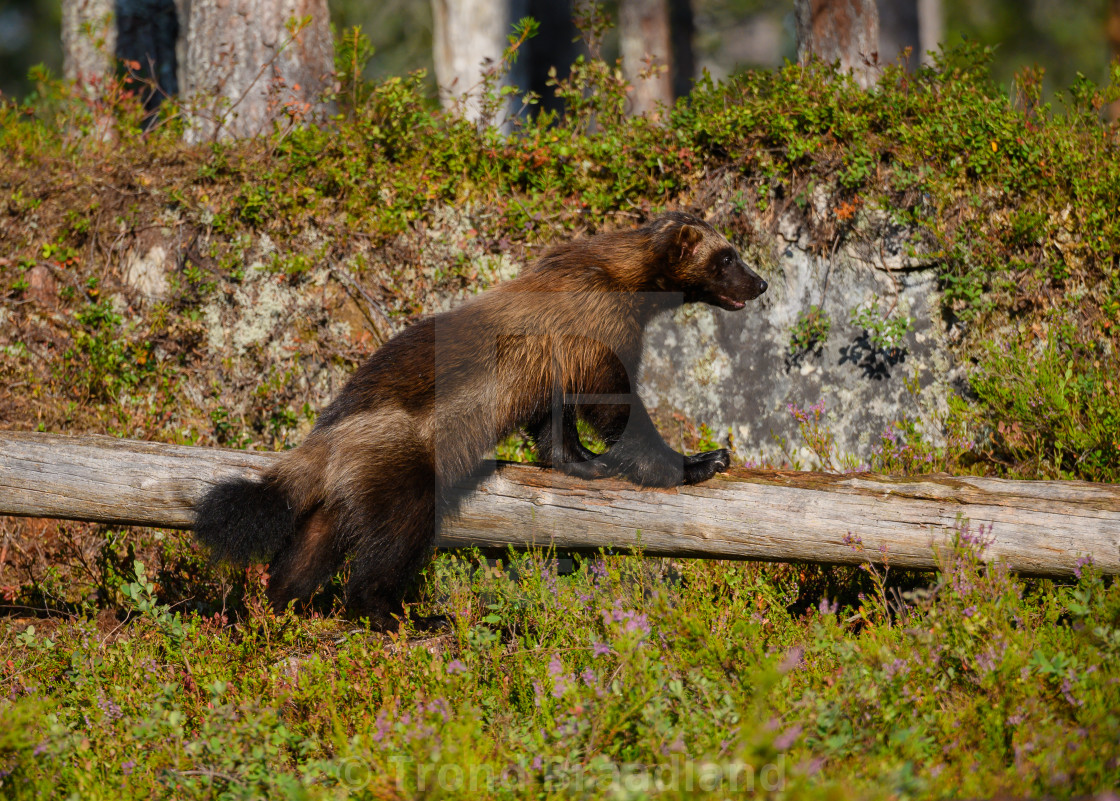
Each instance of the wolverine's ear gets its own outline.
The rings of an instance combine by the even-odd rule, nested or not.
[[[680,258],[683,259],[694,255],[696,249],[703,237],[703,232],[699,227],[688,224],[683,224],[678,232],[676,241],[680,249]]]

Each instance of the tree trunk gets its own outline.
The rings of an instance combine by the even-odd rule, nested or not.
[[[1120,0],[1110,0],[1106,25],[1106,36],[1109,42],[1111,61],[1116,62],[1120,57]],[[1120,99],[1109,104],[1104,110],[1104,114],[1110,122],[1114,122],[1120,118]]]
[[[541,97],[540,109],[562,113],[565,105],[556,97],[554,88],[548,85],[550,68],[555,68],[558,79],[562,80],[568,77],[571,65],[585,49],[580,38],[580,32],[572,22],[573,8],[571,0],[528,0],[528,14],[541,24],[538,35],[527,43],[527,53],[518,61],[524,70],[526,86]]]
[[[694,46],[695,26],[695,19],[691,0],[669,0],[670,35],[671,43],[671,84],[674,98],[686,96],[690,93],[696,74],[696,66]]]
[[[875,83],[878,59],[879,17],[874,0],[795,0],[795,10],[799,62],[804,65],[814,56],[828,63],[839,63],[840,69],[851,72],[859,85],[866,88]]]
[[[879,60],[884,63],[893,63],[908,47],[912,51],[906,66],[913,71],[918,65],[930,62],[929,52],[937,49],[942,33],[940,0],[879,0],[878,8],[880,29],[879,38]]]
[[[442,106],[459,112],[468,120],[502,124],[507,122],[511,111],[516,111],[508,100],[500,102],[497,108],[488,111],[485,102],[480,102],[486,71],[498,68],[514,23],[523,16],[527,7],[527,0],[432,0],[433,22],[433,51],[436,76]],[[507,74],[499,79],[492,88],[496,92],[506,86],[526,87],[524,59],[519,59]],[[484,119],[494,111],[498,119]]]
[[[129,75],[138,78],[129,87],[138,92],[148,113],[153,114],[164,98],[178,94],[178,83],[176,46],[179,36],[179,20],[174,0],[116,0],[117,33],[116,58],[128,66]]]
[[[879,22],[879,53],[881,62],[887,64],[895,62],[908,47],[911,51],[907,66],[917,63],[921,53],[920,25],[917,0],[879,0],[878,6]]]
[[[116,48],[117,29],[114,14],[114,0],[65,0],[62,4],[62,26],[63,70],[66,78],[88,89],[91,79],[102,80],[113,73]]]
[[[671,107],[673,102],[672,77],[670,73],[672,50],[670,35],[668,0],[621,0],[619,8],[619,41],[624,75],[632,87],[631,98],[631,114],[657,116],[659,106]]]
[[[181,79],[191,118],[186,137],[191,142],[256,136],[270,131],[274,122],[288,120],[295,123],[320,120],[329,110],[321,98],[333,83],[333,48],[326,0],[190,0],[187,21],[187,55]],[[310,17],[309,25],[289,27],[289,21]]]
[[[127,65],[128,73],[138,78],[130,87],[138,92],[147,110],[153,113],[164,97],[177,94],[178,86],[176,47],[179,35],[179,18],[174,0],[75,0],[62,3],[62,37],[65,76],[90,92],[92,84],[113,78],[120,64]]]
[[[1106,24],[1106,34],[1110,48],[1110,53],[1112,60],[1120,59],[1120,0],[1111,0],[1109,5],[1108,16]]]
[[[740,470],[701,484],[666,490],[643,489],[619,480],[582,481],[534,466],[507,464],[482,482],[456,514],[442,523],[435,542],[440,547],[520,548],[552,545],[561,550],[640,549],[648,555],[855,564],[869,561],[904,568],[931,569],[939,566],[938,550],[949,546],[959,531],[988,543],[982,558],[1003,560],[1011,570],[1031,575],[1071,576],[1087,556],[1104,574],[1120,574],[1120,486],[1070,481],[1011,481],[985,478],[937,476],[898,477]],[[168,445],[100,437],[4,432],[0,434],[0,514],[88,520],[111,524],[190,528],[194,503],[220,478],[260,473],[278,454]]]
[[[925,64],[932,64],[931,54],[937,51],[941,43],[944,32],[944,14],[942,6],[942,0],[918,0],[918,8],[920,43],[921,52],[920,63]]]

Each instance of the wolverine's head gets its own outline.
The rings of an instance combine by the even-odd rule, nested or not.
[[[729,310],[738,310],[767,290],[767,282],[744,263],[735,248],[717,231],[707,223],[691,215],[679,212],[670,212],[649,223],[647,228],[654,237],[655,247],[664,254],[663,289],[682,293],[684,302],[704,302]]]

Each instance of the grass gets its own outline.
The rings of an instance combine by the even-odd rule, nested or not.
[[[334,797],[343,792],[370,798],[462,796],[522,798],[621,795],[629,797],[725,796],[737,787],[769,797],[848,797],[1073,796],[1115,786],[1120,776],[1115,744],[1120,733],[1120,586],[1085,565],[1076,584],[1023,581],[981,561],[982,537],[963,526],[937,574],[893,574],[880,568],[816,568],[602,556],[578,557],[574,572],[560,576],[548,554],[510,555],[500,566],[467,552],[436,558],[413,600],[414,612],[446,616],[435,633],[405,625],[386,636],[336,617],[276,617],[263,609],[259,575],[240,578],[245,595],[232,600],[228,580],[192,563],[191,549],[175,536],[154,544],[148,555],[160,569],[126,563],[120,538],[108,537],[103,599],[77,601],[68,616],[49,616],[0,635],[0,688],[4,720],[0,760],[5,797]]]

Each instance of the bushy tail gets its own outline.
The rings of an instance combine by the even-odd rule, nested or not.
[[[254,480],[241,477],[223,481],[211,489],[196,505],[194,531],[197,538],[210,549],[212,556],[217,560],[234,564],[249,564],[269,561],[295,534],[295,510],[278,482],[274,479]]]

